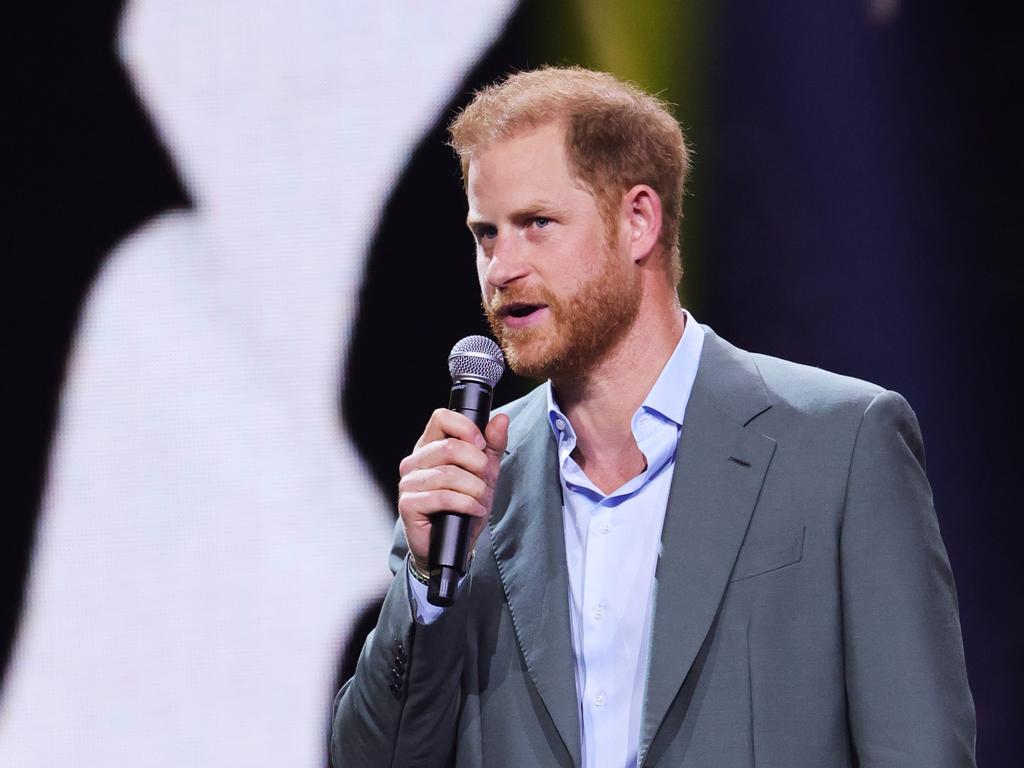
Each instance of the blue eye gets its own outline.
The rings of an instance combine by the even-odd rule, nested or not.
[[[551,219],[544,217],[535,217],[532,222],[539,228],[543,228],[551,223]]]

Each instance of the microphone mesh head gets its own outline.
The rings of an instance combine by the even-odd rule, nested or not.
[[[462,339],[453,347],[448,359],[449,372],[453,381],[463,377],[469,376],[486,381],[490,387],[494,386],[503,374],[505,367],[504,359],[498,345],[490,338],[478,335],[472,335]]]

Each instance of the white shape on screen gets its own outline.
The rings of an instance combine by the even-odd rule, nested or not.
[[[513,4],[508,0],[436,3],[363,3],[221,0],[199,3],[141,0],[129,4],[120,30],[119,52],[197,207],[159,217],[122,242],[108,258],[87,299],[69,362],[22,620],[0,707],[0,766],[162,767],[322,767],[335,666],[356,615],[386,588],[391,513],[339,420],[337,398],[367,250],[383,205],[417,140],[434,121],[478,56],[500,31]]]

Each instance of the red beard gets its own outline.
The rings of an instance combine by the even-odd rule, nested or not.
[[[577,375],[590,369],[604,358],[625,335],[638,314],[641,298],[639,274],[632,270],[622,270],[611,253],[605,252],[603,263],[599,272],[578,285],[572,295],[557,297],[544,287],[502,290],[495,292],[489,304],[484,303],[484,310],[493,333],[502,348],[509,366],[514,372],[525,377],[543,379]],[[551,318],[536,326],[516,329],[505,326],[500,311],[512,304],[547,305]]]

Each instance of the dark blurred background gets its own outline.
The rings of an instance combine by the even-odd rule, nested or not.
[[[1019,763],[1024,629],[1013,575],[1022,545],[1014,437],[1021,434],[1016,367],[1024,246],[1021,140],[1022,65],[1020,11],[1010,3],[782,0],[730,0],[716,4],[656,2],[639,6],[606,2],[547,4],[527,0],[517,6],[493,45],[451,90],[452,101],[422,138],[393,188],[368,248],[359,310],[347,359],[339,361],[338,412],[386,495],[395,496],[395,468],[448,390],[443,361],[453,341],[482,327],[457,165],[444,145],[444,125],[473,89],[515,68],[580,62],[634,80],[671,101],[695,151],[695,168],[685,205],[683,302],[702,321],[739,346],[863,378],[902,393],[916,410],[923,431],[937,512],[957,583],[969,677],[978,712],[978,765],[1008,767]],[[0,542],[0,662],[6,666],[17,631],[65,367],[82,301],[110,249],[145,219],[192,202],[115,57],[112,44],[121,2],[21,6],[12,22],[14,94],[6,123],[13,128],[8,250],[15,275],[9,280],[13,433],[6,531]],[[403,369],[417,373],[402,382],[375,374],[390,364],[382,338],[400,338]],[[348,643],[338,676],[347,677],[373,608]],[[497,397],[506,402],[530,385],[509,376]],[[375,400],[396,404],[383,411],[363,405]]]

